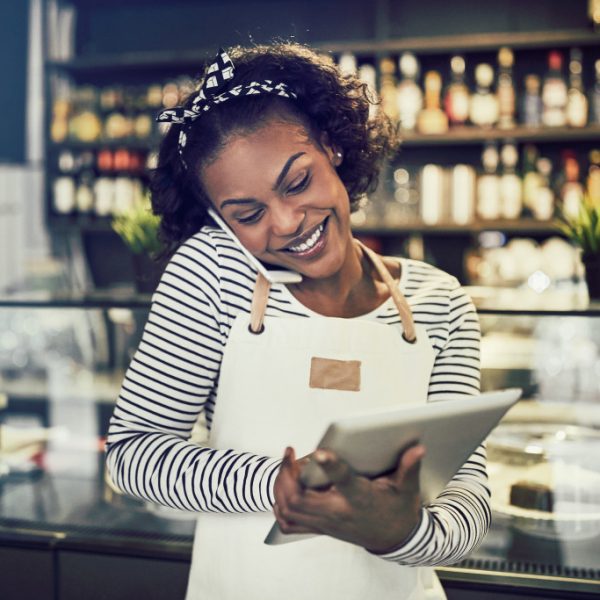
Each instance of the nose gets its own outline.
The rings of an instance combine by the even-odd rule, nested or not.
[[[284,202],[278,202],[275,206],[271,208],[271,229],[273,234],[282,237],[287,237],[295,235],[301,232],[303,223],[306,215],[305,210],[297,206],[291,206]]]

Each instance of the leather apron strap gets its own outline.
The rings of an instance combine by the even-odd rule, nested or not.
[[[379,256],[373,251],[358,240],[354,240],[371,262],[388,288],[391,296],[397,308],[403,327],[403,337],[407,342],[413,343],[417,340],[412,312],[404,296],[400,291],[396,282]],[[264,318],[271,284],[262,274],[258,273],[253,293],[250,320],[250,330],[254,333],[261,333],[264,327]]]

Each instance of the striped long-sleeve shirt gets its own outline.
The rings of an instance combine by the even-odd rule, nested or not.
[[[273,486],[280,463],[280,457],[258,456],[240,449],[216,449],[190,442],[191,430],[202,413],[210,429],[216,398],[221,360],[234,319],[241,312],[249,313],[256,273],[239,250],[220,229],[206,227],[181,246],[168,265],[155,292],[142,339],[126,373],[110,425],[107,442],[107,464],[111,478],[121,490],[138,497],[188,511],[247,512],[271,510],[274,501]],[[400,288],[412,309],[415,323],[425,326],[435,354],[427,401],[443,400],[458,394],[471,395],[479,392],[479,323],[472,303],[455,278],[426,263],[402,258]],[[490,513],[484,448],[480,446],[436,500],[421,510],[421,523],[402,547],[383,557],[407,565],[441,565],[456,562],[481,541],[489,526]],[[284,286],[272,286],[265,315],[275,317],[310,318],[313,313],[297,301]],[[391,325],[400,323],[397,311],[391,299],[363,318]]]

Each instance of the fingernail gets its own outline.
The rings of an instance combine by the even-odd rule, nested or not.
[[[320,464],[324,464],[327,463],[329,458],[326,452],[322,450],[316,450],[313,456],[316,462]]]

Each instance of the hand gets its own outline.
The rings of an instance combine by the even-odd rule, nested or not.
[[[283,533],[315,533],[327,535],[359,545],[374,553],[383,553],[391,551],[402,544],[419,522],[421,503],[419,488],[419,474],[420,462],[425,453],[424,445],[416,445],[407,449],[400,457],[394,472],[388,475],[370,479],[358,475],[332,451],[319,449],[311,456],[329,476],[333,484],[324,490],[314,490],[305,488],[300,481],[300,470],[307,457],[296,461],[294,450],[287,447],[274,487],[275,502],[274,514]]]

